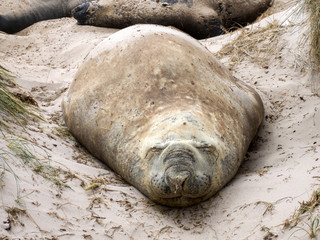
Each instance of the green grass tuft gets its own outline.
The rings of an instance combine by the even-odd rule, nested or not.
[[[309,237],[311,239],[315,239],[317,237],[317,233],[319,229],[319,218],[315,217],[311,222],[309,225],[309,223],[305,223],[308,227],[309,228],[299,227],[294,227],[297,229],[290,235],[289,239],[296,233],[300,231],[302,231],[306,233]]]

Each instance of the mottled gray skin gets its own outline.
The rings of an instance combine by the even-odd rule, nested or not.
[[[48,19],[66,17],[70,16],[70,12],[74,7],[73,14],[80,24],[86,24],[103,27],[118,28],[124,28],[136,24],[149,23],[175,27],[180,29],[197,38],[203,38],[212,37],[223,33],[222,27],[241,26],[253,21],[272,4],[272,0],[101,0],[97,2],[92,2],[88,0],[27,0],[31,7],[4,15],[0,15],[0,30],[9,33],[15,33],[27,27],[36,22]]]
[[[158,24],[166,26],[173,26],[180,29],[194,37],[199,39],[216,36],[223,33],[222,28],[228,28],[234,26],[239,27],[247,24],[253,21],[272,5],[273,0],[100,0],[97,2],[85,3],[73,10],[73,16],[77,19],[80,24],[86,24],[104,27],[118,28],[122,28],[130,26],[134,24]]]
[[[99,44],[92,52],[78,72],[63,103],[63,111],[66,124],[72,133],[94,156],[103,161],[111,168],[152,200],[163,205],[184,207],[206,200],[224,186],[237,172],[251,141],[254,137],[263,118],[263,105],[259,96],[254,90],[240,81],[235,80],[226,68],[220,64],[206,48],[188,35],[175,29],[156,25],[136,25],[117,32]]]

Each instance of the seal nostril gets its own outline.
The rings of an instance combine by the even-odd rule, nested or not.
[[[168,185],[172,192],[177,193],[181,193],[187,180],[190,178],[191,174],[189,171],[178,171],[170,169],[171,170],[167,171],[165,178],[166,184]]]

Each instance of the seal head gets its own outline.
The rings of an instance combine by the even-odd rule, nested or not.
[[[202,119],[196,112],[185,110],[183,111],[175,110],[176,115],[171,115],[166,111],[158,115],[150,121],[154,121],[150,130],[146,135],[142,149],[141,162],[147,163],[139,168],[145,170],[148,174],[144,176],[147,194],[154,201],[171,206],[187,206],[205,200],[222,187],[232,174],[233,170],[228,163],[235,157],[233,153],[222,140],[210,134],[210,129],[206,126],[207,122]]]
[[[83,3],[71,10],[71,16],[77,19],[78,23],[80,24],[84,24],[86,23],[87,15],[87,11],[90,5],[90,3],[88,2],[84,2],[86,3]]]

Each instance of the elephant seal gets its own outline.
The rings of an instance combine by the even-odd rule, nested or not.
[[[0,31],[11,33],[17,32],[25,28],[38,21],[56,18],[69,17],[72,10],[72,15],[77,19],[80,24],[86,24],[103,27],[118,28],[122,28],[137,24],[158,24],[168,26],[174,26],[199,39],[216,36],[223,33],[223,28],[228,28],[234,25],[241,26],[253,21],[272,4],[272,0],[101,0],[97,2],[90,0],[29,0],[28,2],[31,7],[21,11],[18,11],[4,15],[0,15]]]
[[[173,28],[155,25],[135,25],[119,31],[103,41],[92,51],[78,71],[62,104],[64,119],[69,130],[90,153],[107,164],[112,169],[152,200],[163,205],[184,207],[206,200],[224,186],[235,174],[263,118],[263,104],[258,94],[249,86],[233,78],[229,71],[217,61],[211,53],[195,39],[184,33]]]
[[[122,28],[130,26],[134,24],[158,24],[166,26],[173,26],[187,33],[196,38],[201,39],[216,36],[223,33],[223,28],[229,28],[234,25],[241,26],[253,21],[272,5],[273,0],[100,0],[98,3],[94,2],[87,2],[77,7],[72,11],[72,15],[77,19],[80,24],[86,24],[103,27],[118,28]]]

